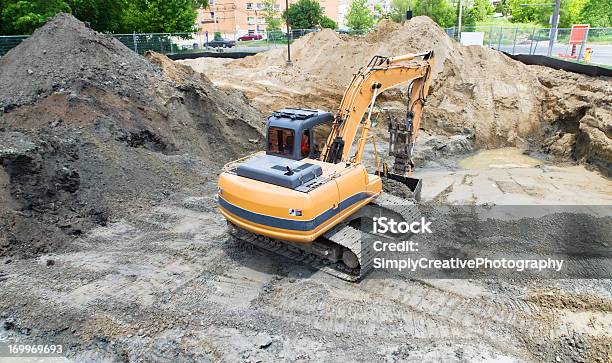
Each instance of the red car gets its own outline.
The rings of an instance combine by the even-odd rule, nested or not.
[[[247,34],[238,38],[238,41],[246,41],[255,40],[259,40],[263,39],[263,36],[260,34]]]

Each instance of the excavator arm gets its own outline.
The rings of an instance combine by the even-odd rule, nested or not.
[[[433,51],[423,53],[406,55],[395,57],[384,57],[376,56],[354,76],[346,90],[332,126],[331,132],[323,149],[321,159],[329,163],[346,162],[360,162],[371,125],[371,114],[376,99],[378,95],[388,89],[408,82],[412,82],[408,92],[408,104],[406,121],[400,137],[392,138],[400,146],[391,148],[397,150],[402,149],[407,154],[404,158],[401,152],[396,152],[396,165],[399,159],[404,163],[411,163],[412,146],[417,137],[424,107],[429,88],[433,64]],[[353,157],[349,156],[360,125],[362,125],[356,151]],[[406,172],[410,171],[412,166],[408,166]],[[362,121],[367,111],[367,117]]]

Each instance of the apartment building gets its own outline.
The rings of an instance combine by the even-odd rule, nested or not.
[[[227,38],[249,34],[265,32],[267,27],[263,11],[264,3],[260,0],[211,0],[208,8],[198,10],[198,15],[196,19],[196,25],[204,34],[207,30],[211,35],[215,32],[220,32]],[[318,0],[323,10],[325,15],[340,23],[339,14],[339,4],[341,0]],[[285,9],[285,0],[277,0],[275,7],[280,18]],[[298,1],[296,0],[290,0],[289,5]]]

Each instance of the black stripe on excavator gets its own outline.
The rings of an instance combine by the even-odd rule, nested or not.
[[[343,151],[344,145],[344,140],[340,137],[336,137],[327,153],[325,162],[332,163],[338,163],[341,159]]]
[[[218,197],[219,206],[228,212],[236,216],[251,222],[258,224],[286,230],[303,231],[312,231],[338,214],[346,209],[363,200],[368,198],[372,198],[374,194],[366,192],[359,192],[340,202],[336,208],[331,208],[323,212],[311,220],[297,220],[281,218],[257,213],[253,212],[230,203],[221,197]]]

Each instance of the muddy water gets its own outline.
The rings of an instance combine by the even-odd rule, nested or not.
[[[459,166],[464,169],[496,169],[519,168],[533,167],[542,164],[542,161],[524,154],[520,149],[511,147],[496,149],[479,151],[477,154],[461,160],[459,162]]]

